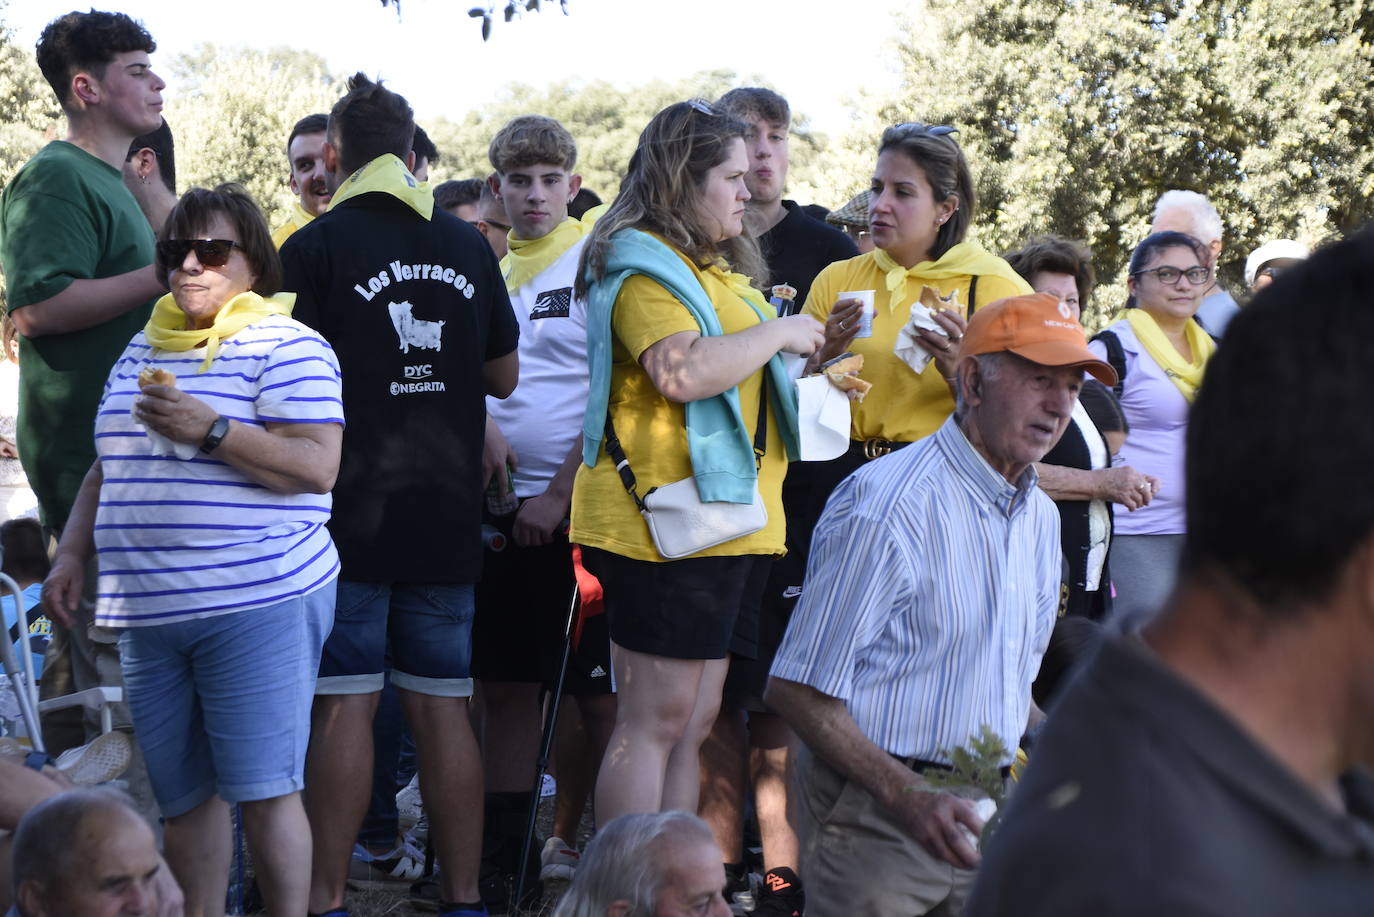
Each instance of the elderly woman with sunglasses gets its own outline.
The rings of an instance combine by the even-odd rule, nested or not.
[[[1111,619],[1120,628],[1133,631],[1148,621],[1170,594],[1186,530],[1183,462],[1189,410],[1216,344],[1194,318],[1211,279],[1209,254],[1203,243],[1181,232],[1158,232],[1147,237],[1136,247],[1129,264],[1127,314],[1093,339],[1091,349],[1114,365],[1119,375],[1118,396],[1130,430],[1116,460],[1148,477],[1155,492],[1149,504],[1117,518],[1112,549],[1112,577],[1116,592]]]
[[[865,357],[861,377],[874,386],[863,401],[852,404],[851,445],[846,455],[816,467],[811,519],[801,521],[809,529],[836,484],[861,464],[934,432],[954,410],[954,365],[966,321],[975,308],[1003,298],[1032,292],[1028,284],[1003,260],[964,240],[976,207],[973,178],[951,127],[907,122],[887,129],[882,135],[868,200],[868,222],[875,250],[829,266],[815,279],[804,310],[825,323],[826,340],[819,359],[823,362],[848,351]],[[912,307],[927,285],[947,303],[933,315],[940,331],[920,330],[917,344],[933,357],[918,374],[896,351],[899,330],[909,322]],[[856,294],[872,295],[872,317],[864,315],[864,303]]]
[[[97,561],[95,622],[122,631],[119,642],[127,698],[153,789],[166,821],[166,856],[185,893],[187,913],[222,915],[231,854],[229,803],[239,803],[260,886],[271,914],[306,913],[312,840],[300,797],[312,695],[322,644],[332,624],[338,558],[327,528],[343,427],[338,364],[328,343],[289,316],[295,297],[278,294],[282,268],[263,216],[242,187],[225,184],[214,190],[192,189],[172,209],[157,247],[157,267],[170,289],[110,372],[96,420],[97,459],[84,481],[43,591],[47,613],[69,623]]]

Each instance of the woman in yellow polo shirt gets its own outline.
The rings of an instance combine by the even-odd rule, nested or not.
[[[748,610],[753,608],[753,631],[769,564],[785,548],[781,488],[789,454],[796,454],[795,391],[777,353],[811,354],[823,344],[823,327],[810,316],[775,317],[751,279],[764,276],[758,245],[743,229],[747,160],[742,123],[695,101],[675,104],[656,115],[643,132],[616,200],[598,222],[584,249],[577,291],[587,301],[589,390],[583,457],[574,486],[570,536],[604,589],[618,699],[617,722],[596,784],[596,813],[601,823],[626,813],[697,808],[699,749],[717,715],[730,651],[748,652]],[[661,555],[638,505],[651,489],[693,478],[703,502],[749,504],[756,490],[768,514],[763,528],[674,560]],[[617,471],[621,451],[635,483]]]
[[[881,137],[869,200],[870,229],[876,249],[825,268],[814,282],[803,311],[826,323],[826,342],[820,355],[821,362],[848,351],[864,355],[862,377],[874,386],[864,400],[852,404],[851,447],[843,457],[814,467],[813,521],[836,484],[861,464],[934,432],[954,410],[953,369],[966,320],[974,309],[1006,297],[1033,292],[1027,283],[1003,260],[964,240],[977,203],[971,174],[951,127],[909,123],[888,128]],[[899,330],[910,320],[910,308],[927,285],[951,304],[934,315],[944,334],[921,330],[919,343],[934,357],[918,375],[895,351]],[[874,307],[871,319],[864,315],[863,301],[854,294],[871,294]]]

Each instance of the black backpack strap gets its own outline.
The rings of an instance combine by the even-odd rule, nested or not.
[[[975,273],[971,278],[969,289],[967,314],[965,318],[971,318],[977,306],[976,299],[976,291],[979,277]]]
[[[1117,334],[1110,330],[1103,330],[1094,335],[1092,341],[1102,341],[1107,352],[1107,361],[1117,373],[1118,380],[1113,389],[1118,399],[1122,396],[1126,374],[1126,359],[1124,350]]]

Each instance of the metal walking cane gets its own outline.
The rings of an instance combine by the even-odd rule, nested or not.
[[[24,722],[32,750],[39,754],[46,754],[37,708],[37,694],[34,682],[32,656],[30,649],[27,617],[23,604],[23,595],[16,582],[7,575],[0,573],[0,587],[8,591],[14,598],[16,613],[16,627],[25,664],[21,667],[8,637],[0,640],[0,661],[16,698],[21,718]]]
[[[526,864],[532,847],[543,780],[548,764],[562,696],[565,678],[571,656],[573,633],[579,610],[579,588],[575,582],[572,590],[566,622],[563,650],[559,670],[546,715],[536,767],[536,772],[530,798],[526,828],[523,840],[517,873],[514,905],[518,910],[523,900],[525,889]]]

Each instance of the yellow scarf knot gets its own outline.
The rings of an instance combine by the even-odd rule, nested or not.
[[[910,268],[903,267],[884,250],[875,248],[874,255],[877,266],[884,272],[889,296],[889,310],[913,301],[927,281],[974,276],[999,276],[1019,286],[1025,286],[1024,292],[1031,292],[1028,284],[1014,272],[1004,260],[987,252],[973,242],[961,242],[951,247],[938,260],[921,262]],[[914,288],[908,289],[911,280],[917,280]],[[970,305],[965,303],[965,316]]]
[[[362,194],[374,192],[389,194],[407,205],[425,220],[431,220],[434,206],[433,193],[428,183],[419,182],[409,171],[401,160],[393,154],[383,154],[356,171],[336,190],[329,206],[330,211],[344,201]]]
[[[710,275],[725,285],[736,295],[752,304],[767,316],[769,307],[763,293],[753,286],[752,281],[745,275],[731,271],[718,262],[702,269],[702,273]]]
[[[1192,362],[1187,362],[1164,334],[1155,319],[1141,308],[1133,308],[1126,311],[1126,317],[1134,333],[1147,353],[1161,368],[1190,404],[1194,401],[1205,371],[1205,365],[1215,351],[1215,343],[1196,321],[1190,318],[1185,325],[1185,335],[1193,356]]]
[[[508,292],[512,293],[541,273],[557,260],[574,244],[591,230],[591,225],[568,217],[542,237],[535,239],[518,239],[512,231],[508,236],[508,254],[501,260],[500,267]]]
[[[267,299],[250,290],[232,298],[220,308],[211,327],[204,329],[187,329],[187,317],[177,305],[171,294],[166,294],[157,301],[144,331],[149,344],[156,349],[177,352],[189,351],[202,346],[206,346],[206,356],[198,372],[209,370],[221,343],[246,327],[273,315],[290,315],[296,299],[296,293],[280,293]]]

